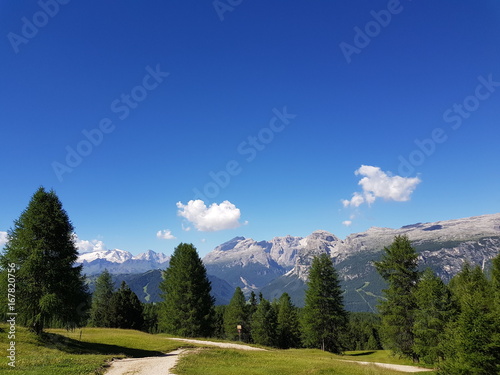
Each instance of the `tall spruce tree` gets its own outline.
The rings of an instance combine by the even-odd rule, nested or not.
[[[160,329],[165,332],[186,337],[207,337],[211,335],[214,316],[214,299],[211,295],[211,284],[207,277],[206,269],[198,255],[196,248],[191,244],[180,243],[175,249],[170,261],[170,267],[163,272],[163,280],[160,285],[164,300],[161,305],[160,312]]]
[[[493,306],[491,285],[479,266],[472,267],[466,262],[460,272],[453,277],[449,284],[452,295],[458,306],[459,312],[455,319],[446,327],[445,338],[442,343],[442,347],[445,357],[445,361],[439,365],[442,374],[495,374],[500,373],[500,348],[495,340],[498,336],[500,327],[496,324],[497,320]]]
[[[123,280],[120,287],[116,292],[114,292],[109,302],[110,320],[110,326],[114,328],[131,329],[139,330],[143,328],[144,319],[143,314],[143,307],[137,296],[128,286]]]
[[[90,297],[81,272],[82,266],[75,266],[78,254],[74,241],[74,229],[62,204],[54,191],[48,192],[41,186],[32,197],[28,206],[14,223],[14,228],[8,232],[8,241],[0,261],[3,280],[9,265],[15,265],[16,287],[16,301],[17,323],[28,327],[37,334],[41,333],[46,325],[55,324],[69,328],[79,326],[87,318],[85,313],[88,309]]]
[[[249,341],[250,328],[248,312],[251,305],[247,307],[245,297],[240,287],[237,287],[224,313],[224,328],[226,336],[229,340],[238,340],[239,338],[238,326],[242,326],[241,338],[245,341]]]
[[[492,286],[494,302],[497,318],[498,316],[500,320],[500,252],[492,261]],[[499,324],[500,327],[500,321]]]
[[[414,317],[414,325],[413,330],[414,336],[414,351],[422,362],[429,364],[437,363],[443,356],[441,348],[446,324],[450,321],[454,314],[455,310],[451,298],[451,294],[448,288],[444,283],[431,269],[427,268],[422,275],[414,293],[416,301],[416,309]]]
[[[112,315],[109,305],[114,291],[114,284],[111,275],[107,269],[105,269],[96,280],[95,289],[92,295],[92,305],[90,311],[90,320],[89,324],[94,327],[111,327]]]
[[[267,346],[277,346],[277,317],[276,312],[270,302],[266,299],[262,298],[255,312],[252,317],[251,330],[251,335],[254,343]]]
[[[301,346],[300,331],[297,308],[294,306],[288,293],[283,293],[277,303],[277,346],[282,349],[297,348]]]
[[[310,269],[302,318],[302,330],[303,342],[307,347],[318,348],[335,353],[339,353],[343,350],[342,343],[342,335],[346,328],[347,324],[347,313],[344,308],[342,292],[338,275],[328,254],[323,254],[314,258]]]
[[[413,329],[416,304],[414,293],[419,277],[417,255],[416,251],[412,246],[409,239],[405,234],[401,236],[396,236],[390,246],[384,248],[385,253],[381,261],[375,263],[376,268],[382,278],[388,282],[388,288],[383,291],[387,300],[380,302],[379,309],[382,317],[381,334],[386,346],[395,353],[401,355],[411,358],[415,361],[419,358],[414,351],[414,338]]]

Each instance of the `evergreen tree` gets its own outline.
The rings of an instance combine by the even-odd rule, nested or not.
[[[419,278],[417,254],[406,235],[401,236],[396,236],[390,246],[384,248],[385,253],[381,261],[375,263],[376,268],[382,278],[388,282],[388,289],[383,290],[386,300],[380,303],[379,308],[382,318],[381,333],[384,341],[388,348],[397,354],[402,355],[417,360],[417,356],[413,349],[414,343],[413,325],[416,306],[415,298],[413,293],[416,287]]]
[[[14,223],[14,228],[8,232],[8,241],[0,261],[2,272],[1,278],[6,280],[6,273],[10,265],[14,265],[16,280],[16,301],[17,323],[28,327],[37,334],[41,333],[46,325],[51,322],[71,328],[78,326],[86,319],[85,311],[88,309],[89,295],[81,272],[82,266],[75,266],[78,254],[74,241],[74,229],[59,199],[54,191],[46,192],[42,186],[34,194],[27,208]]]
[[[303,342],[307,347],[320,348],[324,350],[336,353],[340,353],[342,350],[341,336],[347,325],[347,314],[344,309],[342,292],[337,272],[334,267],[331,260],[327,254],[323,254],[314,258],[310,270],[305,299],[305,306],[303,310],[302,323],[302,330]]]
[[[206,273],[206,269],[198,255],[196,248],[191,244],[180,243],[175,249],[170,261],[170,266],[163,274],[164,279],[160,285],[164,300],[161,306],[160,315],[160,329],[165,332],[186,337],[197,337],[202,336],[207,337],[211,335],[214,315],[214,298],[210,295],[211,285]]]
[[[297,309],[293,304],[290,297],[287,293],[283,293],[277,303],[277,346],[282,349],[297,348],[301,346],[299,322]]]
[[[499,318],[500,316],[500,252],[492,261],[492,286],[494,302],[496,310],[496,314]]]
[[[346,350],[380,350],[382,347],[378,330],[380,325],[380,318],[377,314],[365,312],[349,312],[349,319],[348,328],[343,340]]]
[[[143,303],[143,318],[144,322],[143,326],[143,330],[148,333],[155,334],[159,332],[158,319],[159,305],[155,303]]]
[[[424,362],[428,364],[436,363],[444,357],[440,347],[440,343],[443,339],[445,325],[449,322],[454,313],[454,309],[451,299],[451,294],[447,287],[440,278],[436,276],[432,270],[428,268],[424,272],[415,290],[416,308],[414,319],[414,350],[418,357]]]
[[[456,318],[446,327],[444,339],[441,346],[445,356],[445,361],[439,366],[442,374],[495,374],[500,372],[500,348],[495,340],[499,333],[499,328],[496,324],[496,319],[492,305],[491,285],[479,266],[472,268],[467,262],[458,274],[453,277],[449,284],[453,297],[459,307],[459,312]]]
[[[215,306],[215,311],[213,329],[213,337],[217,338],[222,339],[226,338],[224,323],[224,318],[226,307],[225,305],[219,305]]]
[[[120,287],[113,295],[110,300],[109,307],[111,318],[111,327],[115,328],[130,329],[134,329],[138,330],[142,329],[144,321],[143,318],[143,307],[137,296],[128,286],[123,280]]]
[[[266,299],[262,298],[255,312],[252,317],[251,334],[254,343],[266,346],[276,346],[277,342],[277,318],[276,313],[270,302]]]
[[[96,327],[111,327],[111,312],[109,306],[112,296],[113,296],[114,286],[111,275],[106,268],[97,279],[96,281],[94,293],[92,295],[92,304],[90,312],[90,325]]]
[[[237,326],[242,326],[242,339],[248,342],[250,329],[249,325],[248,312],[244,295],[240,287],[237,287],[224,313],[224,325],[226,337],[230,340],[239,340],[239,335]]]

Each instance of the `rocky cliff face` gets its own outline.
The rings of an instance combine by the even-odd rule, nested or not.
[[[225,280],[235,287],[239,286],[247,292],[258,289],[271,281],[287,272],[295,265],[296,255],[301,246],[299,237],[285,236],[287,237],[277,237],[270,241],[262,241],[258,242],[252,239],[246,239],[243,237],[237,237],[217,247],[203,259],[207,269],[207,272]]]
[[[390,245],[396,235],[408,235],[419,255],[421,268],[430,267],[441,277],[447,281],[460,270],[465,261],[487,267],[493,257],[500,253],[500,214],[494,214],[461,219],[428,223],[419,223],[396,229],[374,227],[362,233],[351,234],[343,241],[327,231],[317,231],[306,237],[278,237],[268,242],[264,241],[258,242],[240,237],[220,246],[206,256],[204,260],[210,273],[228,281],[232,286],[239,286],[248,291],[257,289],[262,291],[267,298],[277,298],[286,290],[298,305],[303,304],[304,292],[312,259],[323,252],[330,255],[344,283],[346,304],[349,309],[357,311],[374,311],[385,284],[376,272],[373,262],[379,260],[382,255],[384,247]]]

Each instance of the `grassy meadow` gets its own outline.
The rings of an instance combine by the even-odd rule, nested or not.
[[[345,360],[344,356],[338,356],[318,350],[308,349],[270,350],[266,352],[252,352],[223,349],[203,349],[195,355],[182,357],[176,369],[178,375],[238,375],[242,374],[249,375],[283,375],[287,374],[302,375],[328,374],[345,375],[394,375],[403,373],[379,367],[375,365],[362,365],[355,362],[351,363],[339,360]],[[362,355],[358,357],[360,361],[365,361]],[[387,353],[382,353],[381,357],[386,357]],[[432,374],[432,372],[425,372],[425,374]],[[397,359],[392,363],[398,363]]]
[[[21,327],[17,327],[16,338],[16,369],[9,367],[7,357],[3,355],[0,366],[0,375],[17,373],[25,375],[45,374],[50,375],[93,375],[105,373],[107,363],[114,358],[155,356],[183,347],[202,347],[196,352],[182,357],[175,371],[180,375],[235,375],[245,374],[256,375],[267,374],[271,375],[304,374],[312,375],[317,374],[367,375],[400,374],[402,373],[385,369],[379,367],[346,362],[346,360],[358,361],[373,361],[400,364],[411,364],[410,362],[393,357],[386,351],[362,352],[349,352],[343,356],[339,356],[317,350],[303,349],[256,351],[247,351],[213,348],[170,340],[167,335],[153,335],[133,330],[90,328],[72,331],[60,329],[50,329],[40,338]],[[6,332],[7,324],[0,324],[0,347],[8,349],[9,345]]]

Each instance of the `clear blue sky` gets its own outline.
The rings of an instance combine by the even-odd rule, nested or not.
[[[137,253],[150,249],[169,254],[180,241],[193,243],[202,255],[228,239],[239,235],[260,240],[286,235],[306,236],[316,229],[327,229],[341,238],[374,226],[389,227],[500,212],[499,146],[500,134],[500,4],[496,1],[283,1],[196,1],[122,1],[0,1],[0,110],[2,178],[0,185],[0,232],[8,231],[39,185],[56,191],[73,222],[80,240]],[[169,230],[174,239],[157,238],[157,232]]]

